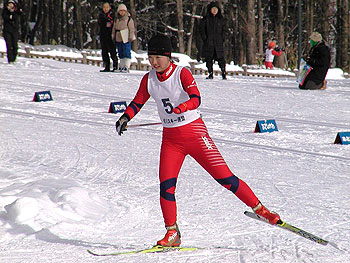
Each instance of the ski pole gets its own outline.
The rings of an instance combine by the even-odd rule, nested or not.
[[[132,127],[139,127],[146,126],[159,125],[163,123],[160,122],[156,122],[152,123],[148,123],[140,124],[135,124],[127,125],[127,128]]]

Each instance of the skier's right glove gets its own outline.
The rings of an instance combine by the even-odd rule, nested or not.
[[[173,111],[175,114],[179,114],[187,111],[187,106],[186,102],[183,103],[174,108]]]
[[[127,124],[129,120],[128,119],[128,118],[123,115],[124,116],[121,116],[119,120],[116,123],[116,129],[117,133],[121,136],[122,133],[123,135],[123,132],[127,130]]]

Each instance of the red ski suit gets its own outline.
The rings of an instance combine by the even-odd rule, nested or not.
[[[269,49],[266,49],[265,64],[266,69],[273,69],[274,66],[273,65],[274,56],[279,56],[284,52],[281,50],[277,52],[275,49],[271,48],[267,48]]]
[[[169,128],[164,126],[161,149],[159,169],[160,189],[160,202],[165,224],[167,226],[175,225],[177,216],[175,193],[176,184],[178,175],[186,155],[190,155],[219,183],[232,192],[249,207],[255,207],[259,201],[255,195],[246,183],[238,178],[232,173],[209,135],[206,127],[201,117],[187,124]],[[188,100],[178,107],[183,111],[194,110],[200,105],[200,94],[198,90],[197,85],[191,73],[186,69],[182,67],[180,77],[182,87],[188,95]],[[148,91],[148,84],[149,72],[143,78],[136,96],[126,109],[125,113],[131,119],[137,114],[145,103],[151,96]],[[157,77],[160,82],[167,80],[174,72],[176,65],[172,63],[163,74],[157,73]],[[174,108],[179,105],[173,105]]]

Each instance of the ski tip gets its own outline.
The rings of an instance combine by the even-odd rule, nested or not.
[[[99,254],[95,253],[89,249],[87,249],[87,252],[91,254],[92,255],[97,256],[101,256]]]

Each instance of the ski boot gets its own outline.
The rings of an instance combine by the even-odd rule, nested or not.
[[[273,225],[274,225],[280,220],[280,216],[276,213],[271,212],[263,205],[259,202],[257,206],[253,208],[252,208],[255,214],[259,215],[261,219],[263,219],[269,223]]]
[[[208,76],[207,75],[206,79],[213,79],[213,72],[210,72]]]
[[[167,227],[166,226],[167,232],[164,238],[158,241],[157,244],[158,245],[165,247],[175,247],[180,246],[181,242],[181,235],[178,227],[176,223],[175,225]]]

